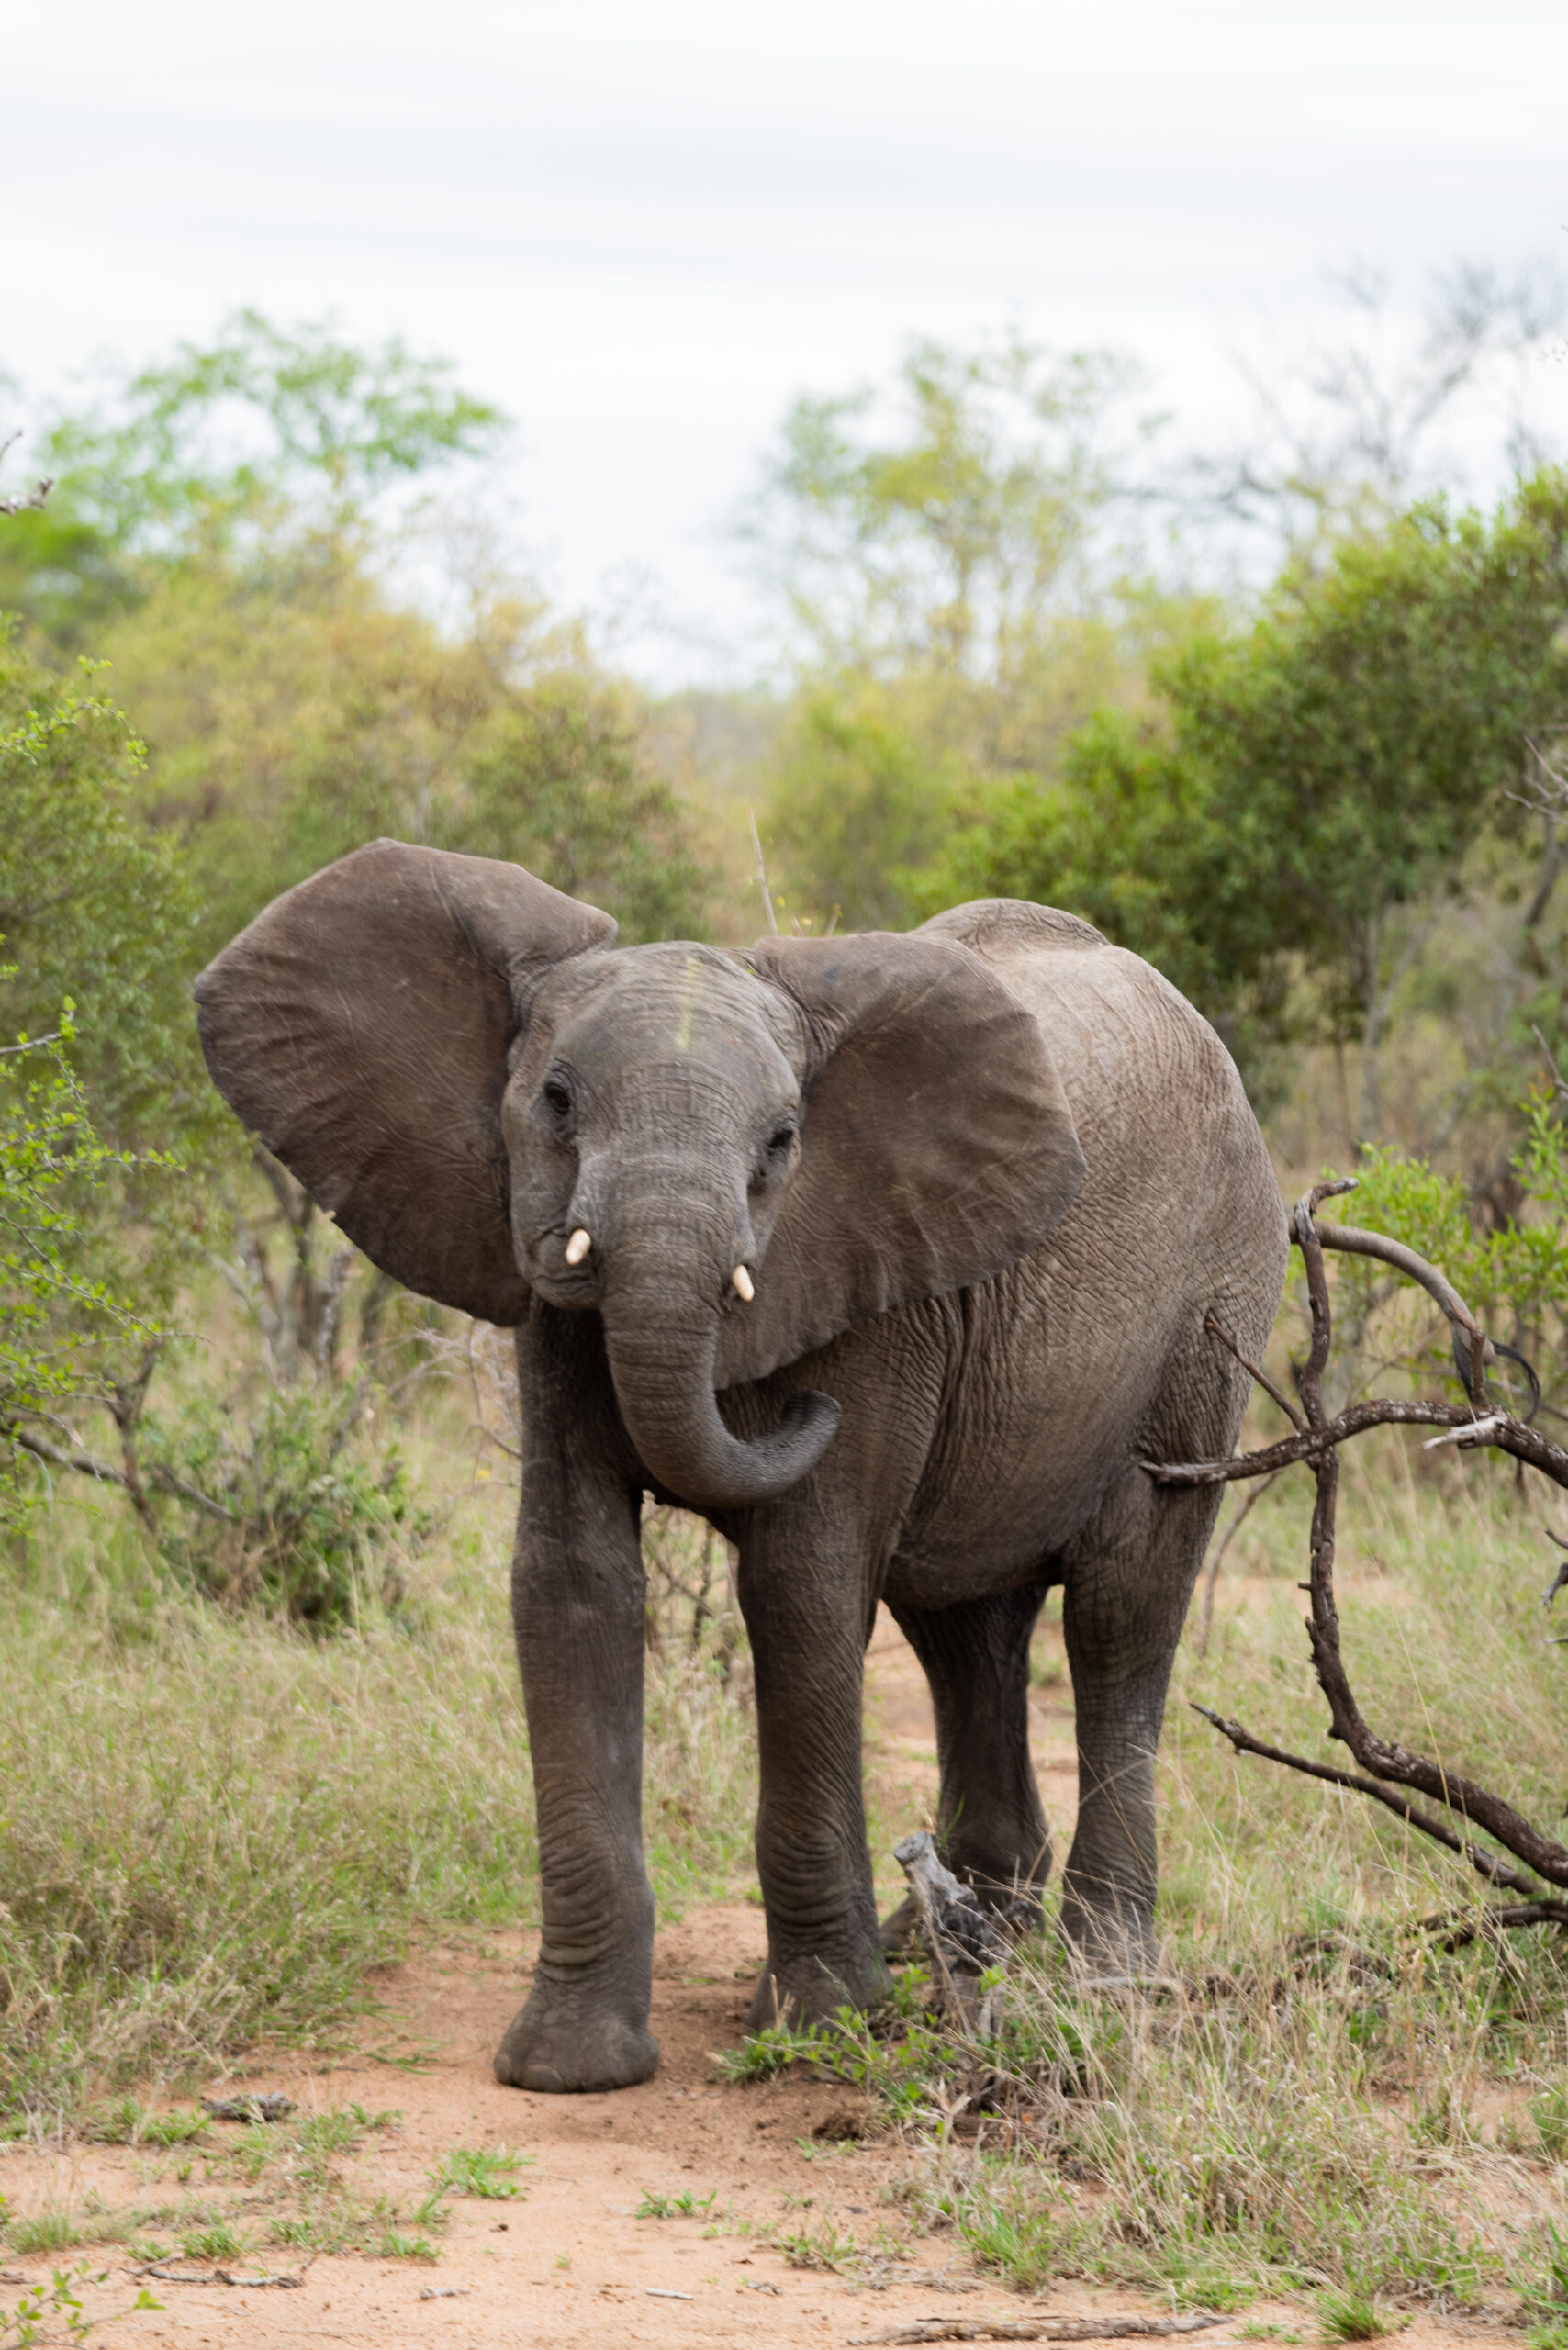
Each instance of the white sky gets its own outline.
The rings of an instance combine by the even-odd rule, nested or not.
[[[1296,350],[1326,314],[1325,269],[1361,257],[1410,289],[1455,255],[1511,264],[1532,253],[1568,262],[1568,6],[1554,0],[980,0],[938,8],[928,0],[0,0],[0,363],[43,391],[106,347],[146,358],[249,301],[288,322],[334,310],[351,334],[396,331],[458,361],[464,383],[507,407],[521,426],[513,474],[528,532],[567,596],[591,599],[616,571],[650,570],[693,637],[639,648],[666,676],[708,666],[699,638],[742,639],[746,605],[724,529],[795,390],[834,390],[886,370],[913,333],[962,336],[1010,323],[1062,347],[1107,342],[1139,353],[1195,437],[1240,411],[1227,352]]]

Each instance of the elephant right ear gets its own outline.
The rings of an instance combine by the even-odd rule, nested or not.
[[[509,1221],[509,1171],[498,1117],[512,1048],[541,979],[563,958],[610,944],[617,928],[612,917],[566,896],[513,865],[381,839],[348,855],[273,901],[196,981],[201,1041],[212,1079],[239,1115],[376,1265],[418,1292],[501,1326],[521,1321],[530,1293],[514,1258]]]

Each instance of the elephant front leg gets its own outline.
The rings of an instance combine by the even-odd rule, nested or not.
[[[644,1863],[641,1824],[644,1581],[640,1544],[640,1494],[620,1479],[541,1451],[548,1438],[533,1419],[513,1577],[513,1609],[536,1793],[543,1933],[532,1991],[495,2055],[496,2077],[512,2087],[552,2092],[606,2090],[639,2083],[655,2071],[659,2048],[648,2031],[655,1907]]]
[[[800,1547],[772,1539],[763,1559],[743,1547],[740,1592],[754,1652],[761,1784],[756,1855],[767,1921],[768,1953],[747,2021],[753,2031],[780,2020],[811,2022],[846,2004],[873,2009],[886,1998],[890,1982],[879,1946],[861,1785],[862,1606],[856,1595],[861,1577],[846,1561],[842,1572],[802,1572]]]

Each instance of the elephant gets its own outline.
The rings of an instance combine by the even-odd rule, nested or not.
[[[1172,1659],[1219,1491],[1159,1484],[1142,1463],[1227,1454],[1282,1291],[1287,1228],[1269,1157],[1234,1065],[1213,1029],[1156,970],[1070,913],[1004,899],[961,905],[907,933],[765,938],[748,954],[688,942],[614,946],[614,920],[509,864],[384,840],[356,849],[275,900],[209,964],[195,989],[207,1068],[232,1107],[375,1263],[414,1291],[515,1332],[523,1435],[512,1608],[536,1789],[543,1932],[531,1990],[494,2058],[500,2081],[535,2091],[605,2091],[648,2078],[654,1909],[641,1834],[644,1494],[700,1513],[736,1548],[738,1597],[753,1649],[760,1786],[755,1845],[768,1939],[751,2024],[876,2006],[890,1986],[867,1843],[861,1770],[863,1654],[881,1600],[915,1649],[935,1700],[943,1853],[991,1909],[1038,1918],[1052,1851],[1028,1752],[1029,1640],[1047,1590],[1059,1585],[1077,1724],[1080,1810],[1062,1884],[1060,1931],[1091,1973],[1145,1973],[1157,1964],[1154,1763]]]

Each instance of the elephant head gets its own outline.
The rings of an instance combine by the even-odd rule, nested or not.
[[[923,934],[766,940],[747,957],[685,943],[612,949],[614,921],[511,866],[383,840],[353,852],[274,901],[196,981],[202,1042],[213,1078],[234,1109],[375,1263],[417,1292],[502,1326],[523,1321],[531,1301],[599,1313],[622,1418],[650,1478],[698,1508],[736,1507],[773,1498],[816,1464],[837,1426],[838,1407],[823,1393],[792,1393],[773,1432],[745,1442],[725,1425],[716,1393],[791,1363],[863,1317],[989,1277],[1036,1246],[1074,1195],[1083,1166],[1070,1113],[1038,1024],[974,953],[949,938]]]

